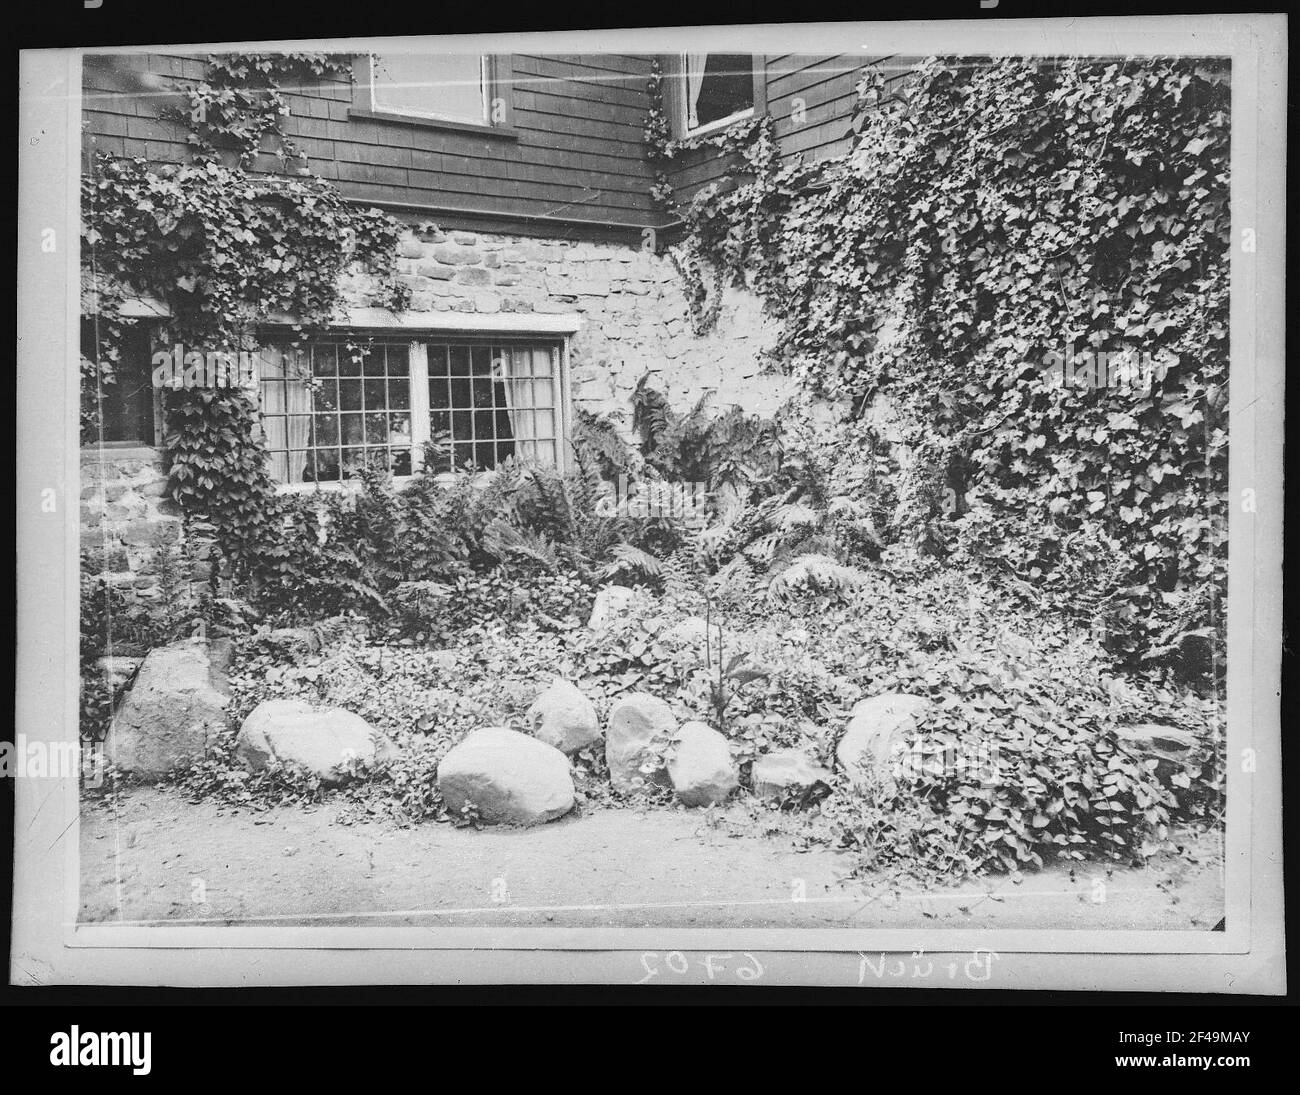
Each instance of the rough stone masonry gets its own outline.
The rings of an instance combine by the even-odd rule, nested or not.
[[[426,226],[409,228],[399,240],[398,275],[412,293],[407,320],[418,327],[422,314],[436,327],[438,313],[453,312],[492,316],[502,313],[579,314],[585,321],[570,345],[570,391],[574,403],[596,413],[622,413],[625,430],[630,428],[629,399],[643,375],[678,408],[690,407],[707,391],[715,411],[738,405],[750,413],[770,415],[795,391],[789,379],[763,371],[763,356],[776,331],[754,294],[727,288],[716,326],[704,335],[694,335],[677,272],[666,258],[627,244],[546,240],[478,232],[446,231]],[[160,545],[174,548],[181,536],[180,513],[166,497],[166,474],[162,451],[148,448],[82,450],[81,529],[86,574],[101,575],[129,598],[148,602],[159,594],[153,563]],[[342,307],[365,307],[373,301],[376,287],[371,276],[353,271],[342,280]]]
[[[788,380],[762,372],[762,354],[776,332],[755,295],[728,288],[715,329],[699,336],[692,333],[687,303],[672,263],[651,251],[621,244],[538,240],[522,237],[426,228],[413,228],[399,240],[399,279],[410,289],[412,313],[577,313],[585,320],[571,347],[573,400],[593,412],[626,411],[631,392],[643,374],[678,407],[692,404],[706,391],[713,393],[713,405],[720,410],[735,404],[752,413],[771,414],[794,391]],[[362,306],[374,292],[369,276],[355,273],[344,280],[344,295],[347,306]]]

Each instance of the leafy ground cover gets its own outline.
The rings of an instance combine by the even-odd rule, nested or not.
[[[341,796],[351,804],[343,819],[382,816],[401,826],[429,821],[474,824],[474,816],[448,816],[434,782],[438,761],[472,730],[489,724],[525,729],[525,711],[554,674],[579,683],[603,719],[613,700],[629,691],[648,691],[667,700],[680,720],[704,720],[726,734],[743,776],[735,810],[809,843],[852,850],[863,873],[884,869],[931,875],[1007,872],[1084,860],[1138,863],[1216,828],[1222,809],[1222,758],[1211,745],[1174,784],[1157,775],[1157,760],[1131,752],[1115,732],[1121,725],[1150,721],[1183,728],[1212,744],[1223,715],[1213,700],[1160,680],[1115,676],[1092,638],[1048,617],[1008,621],[1004,606],[946,567],[930,561],[909,565],[889,551],[851,596],[812,594],[723,613],[688,594],[659,596],[642,587],[628,613],[597,632],[575,611],[557,619],[541,609],[471,625],[447,646],[372,637],[362,619],[340,619],[319,648],[277,639],[263,627],[240,642],[232,680],[231,729],[209,759],[179,779],[186,793],[249,809]],[[348,786],[330,790],[283,769],[249,775],[230,756],[239,722],[262,699],[296,697],[354,711],[399,745],[398,759]],[[916,763],[892,785],[854,789],[840,775],[822,801],[771,803],[755,798],[748,785],[751,761],[776,748],[799,747],[829,767],[854,702],[886,691],[923,695],[934,705],[909,742]],[[612,791],[599,743],[573,757],[579,807],[671,807],[670,793],[651,787],[627,797]],[[709,610],[709,643],[673,637],[674,627]]]

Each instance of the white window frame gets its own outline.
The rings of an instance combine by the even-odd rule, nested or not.
[[[412,449],[412,475],[392,476],[395,489],[403,489],[415,479],[421,467],[424,445],[431,436],[431,420],[428,386],[428,345],[469,337],[497,340],[507,343],[557,343],[557,374],[555,378],[556,468],[562,473],[569,469],[571,457],[568,444],[571,430],[570,341],[577,324],[572,317],[555,316],[559,323],[536,325],[547,329],[516,329],[503,325],[493,325],[493,329],[457,325],[448,329],[422,331],[412,337],[408,347]],[[361,487],[361,480],[353,479],[292,483],[274,482],[278,494],[314,493],[356,493]],[[333,329],[330,334],[344,337],[369,335],[390,341],[399,341],[389,323],[387,329],[359,331],[345,328]],[[458,472],[438,473],[437,479],[445,485],[453,482]],[[259,385],[258,404],[260,414],[261,398]]]
[[[755,111],[754,94],[752,88],[752,83],[754,72],[754,63],[751,55],[751,105],[743,110],[694,128],[689,126],[689,87],[688,54],[680,53],[679,60],[681,77],[680,108],[680,128],[683,136],[689,138],[707,135],[726,128],[743,119],[753,116]]]
[[[443,113],[405,110],[386,105],[381,106],[376,100],[375,89],[375,52],[367,53],[369,100],[370,110],[377,113],[435,121],[453,122],[461,125],[491,127],[491,72],[490,55],[479,55],[481,117],[474,119]]]

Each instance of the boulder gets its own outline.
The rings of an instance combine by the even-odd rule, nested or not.
[[[725,736],[701,722],[688,722],[682,726],[667,769],[673,787],[679,800],[687,806],[704,806],[723,802],[739,785],[738,771]]]
[[[667,784],[663,754],[677,731],[678,723],[668,704],[660,698],[644,692],[635,692],[621,697],[610,708],[606,738],[605,754],[612,784],[617,791],[630,792],[645,783]]]
[[[924,697],[901,693],[888,693],[859,701],[852,710],[848,725],[836,749],[837,760],[854,784],[869,782],[874,778],[887,783],[892,781],[895,753],[903,747],[907,736],[931,705]]]
[[[1198,744],[1197,736],[1189,731],[1173,727],[1149,723],[1116,727],[1116,732],[1122,744],[1128,746],[1130,750],[1144,757],[1155,758],[1158,762],[1156,770],[1157,778],[1166,783],[1175,772],[1181,770],[1195,755]]]
[[[235,757],[250,771],[260,771],[275,763],[292,766],[318,777],[325,784],[339,784],[351,778],[353,762],[371,764],[391,758],[394,746],[358,715],[338,707],[315,707],[302,700],[281,699],[261,702],[244,720],[235,742]]]
[[[661,643],[688,646],[704,645],[709,634],[709,628],[705,619],[697,616],[690,616],[661,632],[658,638]],[[714,628],[714,638],[716,642],[717,628]]]
[[[799,749],[785,749],[774,751],[758,758],[753,763],[751,775],[755,795],[767,799],[780,800],[793,795],[802,795],[819,783],[829,786],[833,777],[831,772],[815,762]]]
[[[448,752],[437,768],[437,782],[447,808],[457,813],[467,804],[475,806],[484,821],[528,826],[546,822],[565,815],[573,806],[575,792],[567,756],[549,744],[510,729],[492,727],[476,730]]]
[[[226,727],[225,710],[229,695],[225,669],[228,661],[228,642],[210,645],[200,641],[186,641],[151,650],[141,665],[132,688],[126,693],[105,737],[105,754],[109,762],[128,772],[147,779],[161,777],[171,770],[202,760],[208,747]]]
[[[527,713],[527,721],[531,735],[566,754],[571,754],[599,740],[602,734],[595,708],[585,695],[571,682],[558,678],[534,700]]]
[[[114,655],[99,657],[96,663],[113,689],[119,689],[125,686],[131,679],[143,662],[143,657]]]
[[[627,587],[612,585],[601,588],[597,593],[588,625],[591,630],[600,631],[605,629],[617,618],[625,614],[630,607],[634,598],[634,591]]]

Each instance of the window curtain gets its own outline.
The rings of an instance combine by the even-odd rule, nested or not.
[[[699,125],[697,111],[708,54],[687,54],[686,78],[687,96],[687,127],[693,129]]]
[[[533,409],[538,404],[534,391],[535,382],[530,375],[530,353],[527,349],[501,350],[499,358],[511,427],[517,456],[523,459],[534,459],[537,454],[536,416]]]
[[[272,476],[282,482],[303,483],[305,466],[311,439],[312,392],[306,379],[310,374],[309,363],[301,357],[285,355],[277,346],[266,346],[261,350],[258,362],[258,372],[261,382],[261,402],[268,447],[271,451]]]
[[[311,437],[312,393],[306,381],[292,378],[286,381],[287,438],[289,482],[302,483]]]

